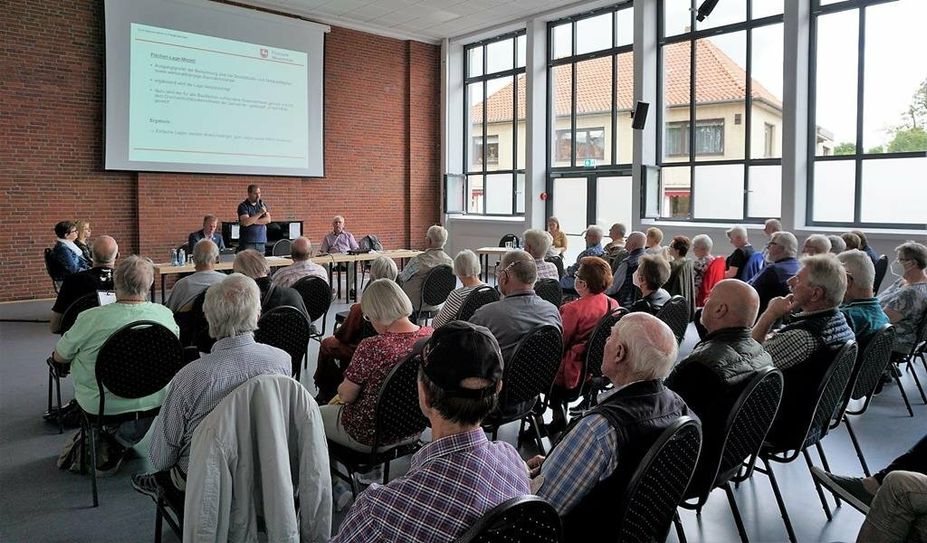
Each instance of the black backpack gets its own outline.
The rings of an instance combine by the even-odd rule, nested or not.
[[[379,251],[383,251],[383,246],[379,239],[376,235],[365,235],[359,242],[359,250],[362,252]]]

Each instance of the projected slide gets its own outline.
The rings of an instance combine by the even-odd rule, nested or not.
[[[302,52],[132,23],[131,38],[128,155],[129,161],[193,164],[214,164],[282,168],[308,168],[310,142],[307,103],[308,55]]]

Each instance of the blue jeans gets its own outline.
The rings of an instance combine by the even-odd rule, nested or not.
[[[249,249],[253,249],[257,251],[264,256],[265,252],[265,242],[240,242],[237,249],[237,253]]]

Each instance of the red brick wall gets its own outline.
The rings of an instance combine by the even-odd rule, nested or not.
[[[53,292],[42,263],[42,249],[54,244],[53,223],[63,219],[88,218],[95,233],[115,236],[123,256],[136,252],[164,262],[171,247],[185,242],[187,234],[200,226],[203,214],[212,213],[231,221],[249,183],[258,183],[274,219],[305,220],[305,232],[315,243],[326,232],[331,216],[344,213],[348,227],[357,237],[375,232],[388,248],[419,246],[425,228],[439,219],[439,47],[393,39],[335,27],[326,37],[325,68],[325,178],[311,178],[155,173],[109,172],[103,170],[103,122],[104,46],[102,2],[60,2],[53,0],[13,2],[0,15],[0,151],[0,185],[5,209],[0,218],[0,301],[52,297]]]

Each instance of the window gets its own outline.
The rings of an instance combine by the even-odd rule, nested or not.
[[[497,165],[499,161],[499,135],[490,135],[486,137],[487,147],[484,154],[482,147],[484,139],[480,136],[473,137],[473,155],[478,164],[482,164],[484,157],[487,165]]]
[[[605,156],[605,132],[603,127],[594,128],[577,129],[576,136],[576,153],[577,161],[588,159],[604,160]],[[571,131],[567,129],[562,130],[558,130],[556,136],[556,159],[558,162],[565,161],[569,161],[573,149]]]
[[[764,123],[764,158],[770,158],[776,156],[775,137],[776,134],[775,125],[768,123]]]
[[[922,49],[923,20],[927,20],[927,3],[922,0],[897,0],[890,2],[875,0],[830,1],[814,0],[812,10],[812,33],[810,105],[809,140],[809,203],[806,209],[806,221],[815,225],[922,228],[925,222],[924,203],[927,199],[927,66],[904,53]]]
[[[695,143],[696,149],[696,155],[724,155],[724,119],[711,119],[709,120],[697,120],[696,125]],[[689,156],[689,121],[675,121],[667,124],[666,133],[667,156]]]

